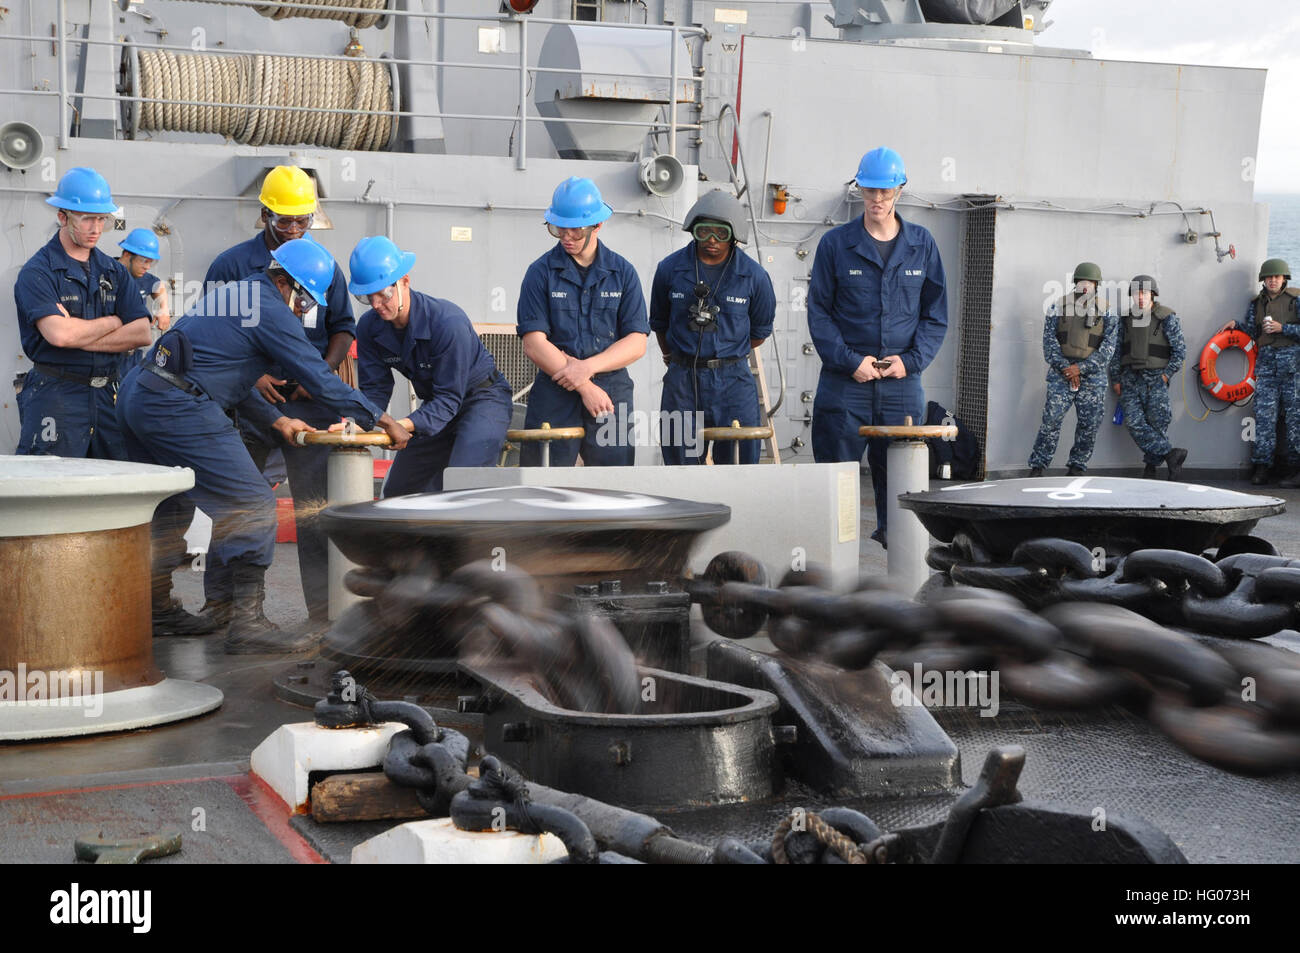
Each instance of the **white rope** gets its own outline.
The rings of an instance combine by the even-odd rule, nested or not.
[[[302,144],[349,150],[373,151],[385,148],[391,136],[394,106],[388,67],[380,61],[363,59],[333,60],[257,55],[179,54],[168,51],[139,50],[140,97],[167,101],[141,103],[139,128],[143,131],[214,133],[245,145]],[[382,115],[303,111],[307,109],[372,110]],[[184,101],[253,105],[180,105]],[[291,107],[267,110],[261,106]]]
[[[251,7],[264,17],[278,20],[295,17],[302,18],[339,20],[353,27],[360,29],[368,28],[377,22],[386,10],[387,0],[291,0],[296,4],[314,4],[319,9],[311,10],[288,8],[278,3],[259,3]],[[379,13],[345,13],[336,8],[357,8],[382,11]]]

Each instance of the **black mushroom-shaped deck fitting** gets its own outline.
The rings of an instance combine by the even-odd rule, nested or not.
[[[941,542],[951,542],[957,533],[964,533],[987,549],[994,559],[1009,559],[1016,546],[1025,540],[1047,537],[1071,540],[1118,555],[1145,548],[1165,548],[1197,553],[1216,546],[1228,537],[1247,535],[1261,518],[1282,513],[1286,503],[1282,499],[1178,482],[1083,476],[1068,476],[958,484],[926,492],[901,495],[900,506],[915,512],[929,533]]]
[[[326,508],[320,517],[324,530],[348,559],[367,567],[406,573],[423,564],[443,576],[475,560],[498,558],[533,575],[546,590],[549,580],[561,580],[566,591],[573,583],[614,578],[637,582],[682,577],[695,535],[728,522],[731,510],[726,505],[684,501],[625,491],[515,486],[412,495]]]

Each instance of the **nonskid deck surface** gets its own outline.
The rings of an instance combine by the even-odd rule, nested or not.
[[[213,684],[226,694],[225,704],[215,712],[187,722],[141,731],[47,743],[0,745],[0,862],[69,862],[74,837],[112,826],[141,831],[181,830],[185,839],[183,853],[162,862],[346,862],[352,845],[384,829],[384,824],[329,826],[275,815],[269,795],[246,775],[249,752],[281,723],[311,720],[309,711],[274,698],[270,676],[287,664],[283,659],[225,655],[217,638],[156,640],[156,662],[170,676]],[[1166,831],[1193,863],[1300,862],[1300,839],[1293,822],[1300,805],[1300,771],[1264,780],[1233,775],[1196,761],[1134,715],[1117,708],[1090,714],[1036,712],[1005,702],[996,717],[984,718],[973,710],[935,710],[936,717],[961,750],[964,782],[972,784],[988,750],[999,744],[1021,744],[1028,752],[1019,790],[1026,799],[1049,801],[1092,815],[1139,817]],[[661,815],[679,835],[710,842],[726,834],[756,841],[768,838],[791,807],[815,808],[831,802],[792,784],[780,799],[767,803]],[[270,574],[267,613],[276,621],[289,624],[305,616],[293,546],[280,545]],[[945,816],[953,797],[849,802],[887,829],[929,823]],[[1293,513],[1267,519],[1255,530],[1288,555],[1300,555],[1300,518]],[[884,572],[885,553],[867,538],[874,526],[869,480],[864,480],[861,566],[864,572]],[[200,574],[179,571],[174,579],[188,609],[197,609],[203,598]],[[1270,486],[1266,491],[1300,505],[1300,494]],[[1300,652],[1300,639],[1271,639],[1280,647]],[[204,830],[195,830],[196,808],[202,809]],[[1214,484],[1249,491],[1247,484]]]

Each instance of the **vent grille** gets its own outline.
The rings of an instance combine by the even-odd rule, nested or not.
[[[980,448],[980,478],[986,472],[986,443],[988,420],[988,371],[990,358],[992,293],[995,251],[996,196],[966,195],[972,206],[964,217],[963,260],[957,388],[957,415],[976,438]]]
[[[512,394],[516,394],[533,383],[538,369],[524,353],[521,338],[517,335],[515,325],[474,325],[481,341],[494,359],[497,368],[508,381]],[[527,394],[516,398],[516,403],[527,403]]]

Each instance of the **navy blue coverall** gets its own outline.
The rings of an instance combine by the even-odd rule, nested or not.
[[[584,279],[572,257],[559,244],[531,264],[523,280],[517,312],[517,332],[520,337],[534,331],[544,332],[552,345],[569,356],[583,360],[599,354],[630,333],[650,334],[645,302],[638,274],[628,261],[598,242],[596,256]],[[613,405],[618,432],[615,441],[598,441],[601,425],[588,413],[578,392],[566,390],[540,370],[528,395],[525,428],[533,429],[548,421],[553,429],[583,426],[587,434],[581,441],[553,441],[550,452],[551,466],[573,466],[580,448],[585,466],[633,466],[635,453],[631,432],[633,384],[626,367],[593,376],[592,381],[607,393]],[[521,466],[538,466],[541,462],[541,444],[528,441],[521,448]]]
[[[695,241],[661,260],[653,279],[650,307],[650,326],[655,333],[665,333],[672,356],[664,378],[661,400],[662,426],[666,433],[675,420],[682,440],[661,440],[661,451],[666,465],[703,464],[706,457],[694,433],[694,411],[703,413],[703,427],[727,427],[734,421],[748,427],[761,425],[758,390],[748,364],[750,340],[764,340],[771,334],[775,311],[775,294],[767,271],[733,245],[726,264],[710,269],[721,275],[706,303],[720,307],[712,322],[697,323],[690,312],[697,300],[694,291],[698,279],[707,270],[699,264]],[[740,463],[757,463],[761,450],[758,440],[740,441]],[[733,463],[732,447],[726,446],[722,453],[715,447],[714,464]]]
[[[809,330],[822,364],[813,412],[812,445],[816,462],[859,461],[867,448],[875,499],[878,533],[885,534],[887,517],[886,440],[858,437],[860,425],[902,425],[905,415],[922,422],[926,403],[919,376],[939,352],[947,327],[946,284],[938,249],[929,231],[899,218],[900,228],[888,265],[883,267],[876,245],[859,218],[826,232],[818,244],[808,294]],[[899,354],[907,373],[904,378],[857,382],[851,377],[868,354],[880,359]]]
[[[358,382],[361,392],[378,407],[386,407],[392,395],[394,368],[410,380],[422,405],[409,415],[414,427],[414,436],[392,464],[384,488],[384,497],[443,490],[443,470],[447,467],[494,467],[505,439],[512,411],[511,390],[478,336],[465,312],[452,302],[412,291],[407,326],[400,331],[371,310],[362,315],[358,325]]]
[[[272,449],[282,448],[291,494],[294,501],[298,559],[305,601],[311,617],[323,619],[328,612],[328,551],[326,535],[319,530],[315,514],[327,498],[328,446],[288,447],[278,437],[257,426],[252,417],[240,411],[239,428],[255,464],[262,470]],[[355,337],[356,327],[346,280],[338,264],[327,294],[327,308],[317,307],[312,326],[303,326],[307,339],[324,358],[332,335],[340,332]],[[272,260],[263,232],[222,252],[209,266],[204,285],[209,290],[213,283],[236,281],[262,273]],[[321,430],[338,421],[327,407],[314,400],[292,400],[275,406],[286,416],[299,419]],[[231,581],[226,567],[210,559],[205,576],[205,595],[209,601],[222,602],[230,599]],[[277,378],[295,379],[278,365],[268,371]],[[299,381],[314,398],[315,392]]]
[[[226,412],[234,408],[267,429],[288,405],[271,406],[252,386],[274,364],[290,372],[334,417],[351,416],[364,428],[370,428],[384,412],[332,374],[314,345],[307,340],[299,318],[290,311],[274,284],[264,275],[214,288],[174,326],[192,345],[194,363],[182,376],[203,392],[192,394],[153,374],[147,366],[156,359],[157,343],[122,383],[117,414],[132,461],[191,468],[195,473],[195,488],[161,503],[154,520],[156,572],[171,570],[165,564],[184,548],[177,537],[189,523],[182,513],[197,506],[212,518],[214,525],[208,560],[227,565],[236,560],[269,567],[274,552],[276,516],[272,491],[245,449],[240,434]]]
[[[59,314],[60,303],[71,317],[90,320],[115,314],[125,325],[149,317],[134,280],[123,264],[94,248],[86,264],[73,259],[65,252],[58,233],[21,268],[14,290],[22,347],[33,365],[17,398],[21,428],[17,455],[50,455],[122,460],[128,459],[115,413],[122,353],[103,353],[49,344],[36,325],[40,319]]]

